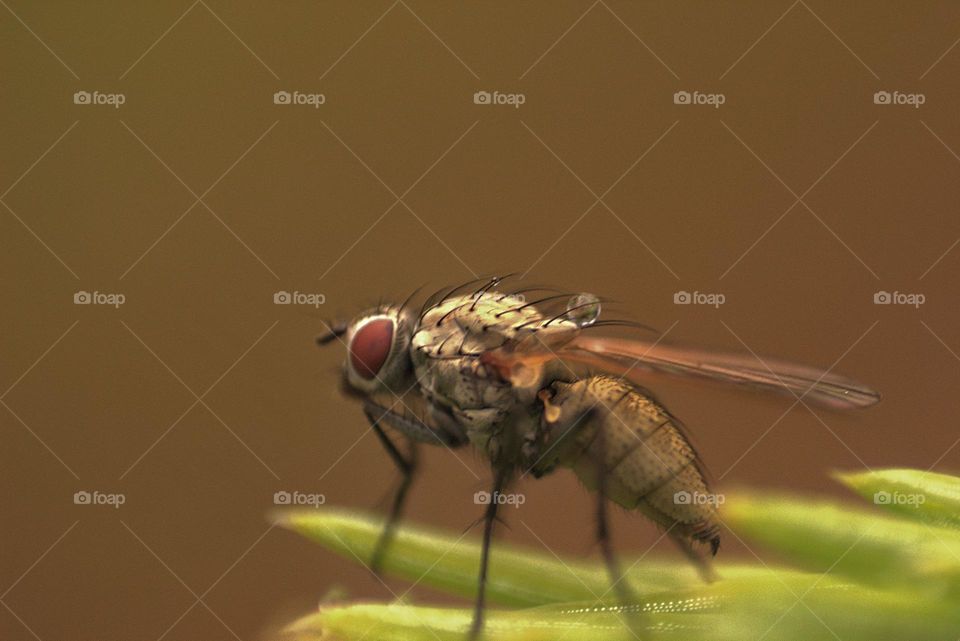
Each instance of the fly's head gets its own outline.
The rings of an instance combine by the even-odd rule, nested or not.
[[[327,333],[316,340],[322,346],[338,340],[347,346],[347,357],[343,367],[344,375],[344,391],[351,395],[372,396],[384,392],[391,392],[401,396],[415,381],[409,348],[414,328],[415,317],[401,308],[389,305],[382,305],[366,311],[347,323],[336,323],[330,326]]]

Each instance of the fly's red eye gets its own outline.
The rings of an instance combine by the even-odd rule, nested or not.
[[[394,321],[389,318],[380,318],[367,321],[353,336],[349,347],[351,367],[361,377],[367,380],[372,380],[377,374],[389,355],[394,331]]]

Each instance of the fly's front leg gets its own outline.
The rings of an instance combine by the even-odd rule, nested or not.
[[[392,504],[385,525],[377,542],[370,564],[371,569],[374,573],[379,575],[384,554],[393,538],[396,526],[401,516],[407,494],[417,469],[417,451],[416,444],[411,441],[408,455],[404,456],[381,427],[380,423],[388,414],[377,415],[365,408],[365,414],[372,428],[383,446],[401,474],[401,480],[395,492]]]
[[[480,567],[478,579],[478,586],[473,619],[468,637],[470,641],[477,640],[482,630],[484,621],[485,599],[485,592],[488,572],[489,558],[493,529],[496,518],[498,503],[497,499],[505,487],[508,476],[507,468],[499,468],[494,471],[494,481],[490,496],[490,500],[486,507],[483,518],[484,526],[481,553]]]
[[[436,411],[432,415],[438,425],[432,425],[415,416],[397,413],[370,399],[366,399],[363,404],[364,412],[372,428],[393,462],[401,473],[401,481],[395,492],[390,511],[383,531],[377,542],[371,561],[371,569],[379,575],[384,555],[394,535],[395,528],[401,517],[407,494],[417,471],[417,443],[426,443],[445,446],[451,448],[461,446],[468,442],[466,436],[452,420],[443,420],[442,413]],[[400,432],[410,443],[409,455],[404,455],[384,431],[381,424],[386,424]]]

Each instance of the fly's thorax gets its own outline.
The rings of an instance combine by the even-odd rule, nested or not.
[[[540,318],[539,312],[519,297],[495,292],[489,292],[476,296],[458,296],[442,301],[425,312],[418,326],[414,339],[414,346],[438,356],[460,353],[475,354],[498,347],[515,336],[518,326],[537,322]]]
[[[516,459],[521,440],[515,437],[517,417],[534,403],[536,393],[500,379],[483,361],[483,356],[515,340],[517,336],[543,320],[539,312],[521,298],[495,292],[487,292],[480,295],[454,297],[437,304],[424,313],[414,332],[410,346],[411,360],[422,390],[429,402],[442,406],[463,426],[472,443],[487,454],[491,459]],[[540,384],[539,379],[533,382],[534,388]],[[502,432],[508,424],[510,433]]]
[[[519,352],[530,349],[559,347],[579,332],[579,326],[572,321],[556,316],[547,317],[533,304],[520,297],[491,291],[477,295],[459,296],[442,301],[425,312],[414,333],[411,345],[413,363],[431,367],[431,362],[467,358],[473,359],[508,350]],[[527,396],[526,401],[532,401],[544,378],[542,367],[521,363],[505,377],[501,371],[495,374],[508,381],[518,394]],[[486,373],[480,370],[479,374],[482,378]]]
[[[526,462],[531,445],[531,434],[536,434],[540,415],[536,395],[546,382],[568,377],[568,371],[558,361],[526,360],[512,364],[507,375],[490,361],[491,355],[516,352],[551,344],[560,345],[580,328],[574,323],[556,316],[544,316],[536,306],[519,297],[495,292],[485,292],[479,295],[459,296],[442,301],[423,314],[413,334],[410,347],[412,363],[422,390],[429,402],[445,408],[462,426],[473,444],[493,461],[503,461],[518,466]]]
[[[521,299],[497,293],[487,293],[480,296],[459,296],[443,301],[426,311],[417,326],[410,344],[411,359],[417,376],[425,390],[439,401],[461,409],[475,409],[497,405],[504,410],[510,394],[496,381],[491,379],[480,365],[479,358],[483,353],[501,346],[514,335],[505,316],[520,314],[524,320],[536,319],[536,311],[531,308],[514,312],[509,311],[525,304]]]

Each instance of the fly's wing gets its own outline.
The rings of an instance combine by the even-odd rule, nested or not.
[[[751,355],[719,352],[644,341],[581,335],[566,345],[559,353],[565,358],[597,366],[614,365],[630,370],[637,369],[700,377],[722,382],[743,385],[759,389],[786,392],[831,408],[840,409],[867,407],[880,400],[880,395],[875,390],[848,378],[811,367],[774,359],[759,359]]]
[[[487,361],[496,364],[501,373],[510,373],[554,359],[568,360],[634,378],[645,371],[696,377],[768,391],[787,393],[833,409],[846,409],[866,407],[880,401],[880,394],[871,388],[845,377],[807,366],[766,358],[759,360],[751,355],[719,352],[633,339],[580,335],[552,348],[540,342],[531,342],[512,350],[501,349],[487,357]]]

